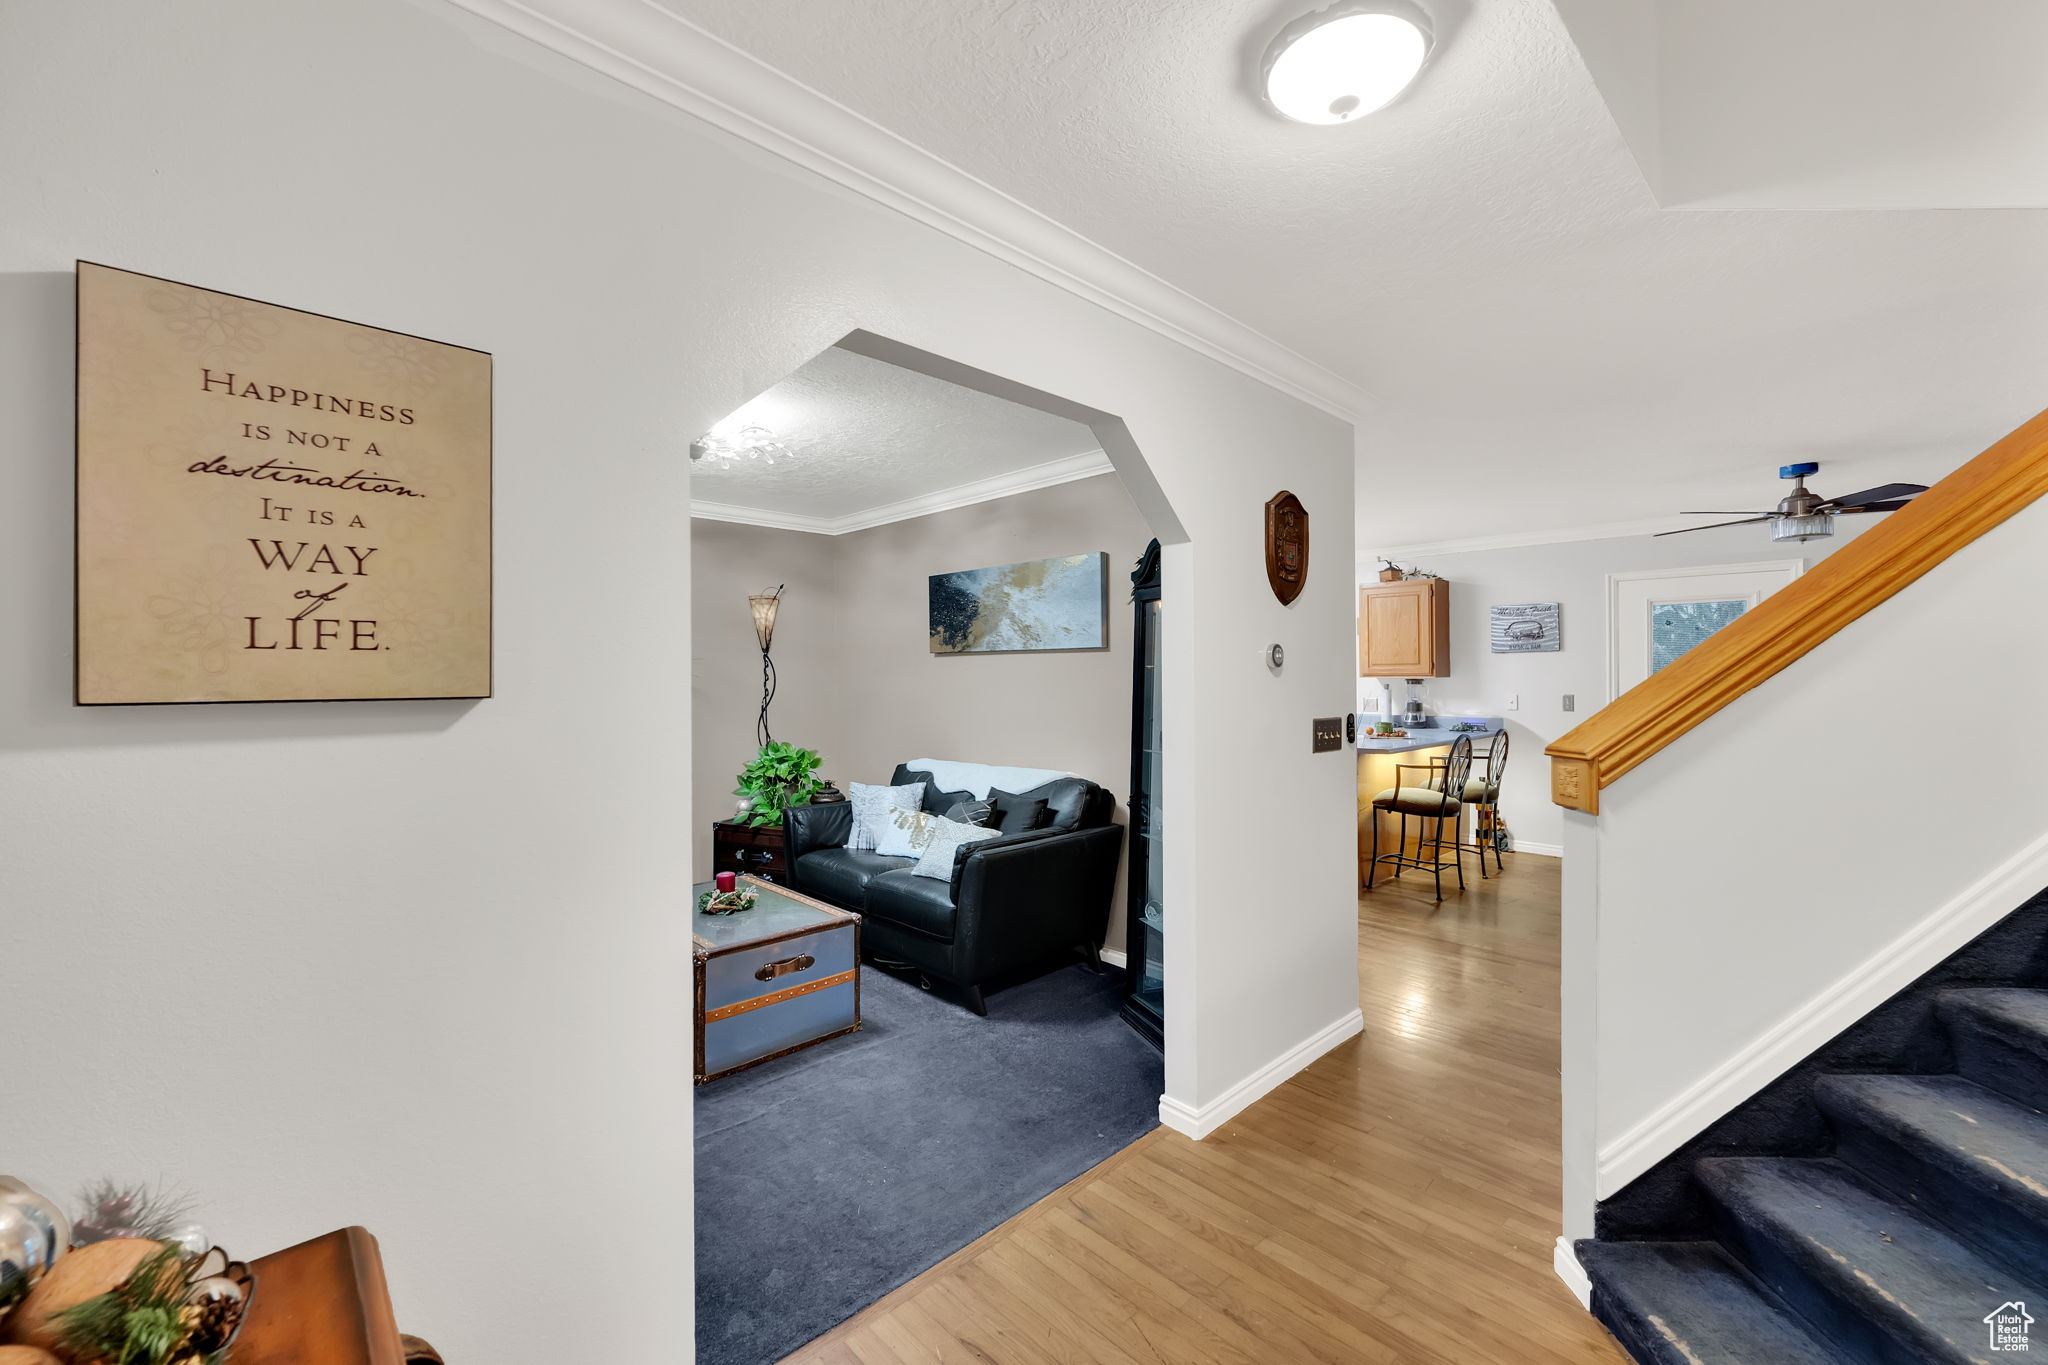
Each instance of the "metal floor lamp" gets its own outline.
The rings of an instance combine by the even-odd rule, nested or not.
[[[776,691],[777,677],[771,655],[772,639],[781,595],[786,585],[780,585],[771,593],[752,595],[748,599],[761,652],[763,672],[763,694],[757,721],[757,734],[760,745],[764,747],[772,741],[767,717]]]

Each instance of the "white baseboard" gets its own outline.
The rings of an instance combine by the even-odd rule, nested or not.
[[[2048,886],[2048,834],[2015,854],[1659,1109],[1598,1150],[1595,1197],[1605,1199],[1772,1082],[1810,1054]]]
[[[1582,1306],[1590,1310],[1592,1290],[1590,1279],[1579,1261],[1569,1238],[1560,1234],[1556,1241],[1553,1258],[1553,1269],[1558,1276],[1574,1294]]]
[[[1205,1106],[1192,1106],[1162,1094],[1159,1106],[1160,1123],[1198,1141],[1206,1137],[1339,1044],[1364,1032],[1362,1012],[1356,1008],[1233,1086]]]
[[[1127,954],[1121,950],[1110,949],[1105,947],[1099,950],[1099,957],[1106,964],[1122,969],[1128,966]]]
[[[1542,843],[1524,840],[1518,838],[1513,841],[1512,851],[1529,853],[1540,856],[1561,858],[1565,855],[1562,844]]]

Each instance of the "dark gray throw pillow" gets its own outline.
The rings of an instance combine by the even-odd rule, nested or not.
[[[1006,835],[1021,833],[1043,827],[1047,822],[1047,802],[1044,798],[1026,797],[994,788],[989,797],[994,810],[992,825]]]
[[[994,808],[990,802],[970,798],[953,804],[943,812],[944,819],[980,827],[990,827],[994,817]]]

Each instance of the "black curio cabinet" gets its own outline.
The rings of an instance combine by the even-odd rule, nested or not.
[[[1127,959],[1126,997],[1121,1013],[1127,1024],[1163,1050],[1163,878],[1161,805],[1162,731],[1160,700],[1161,584],[1160,545],[1154,539],[1132,573],[1135,618],[1133,627],[1132,774],[1130,791],[1126,945]]]

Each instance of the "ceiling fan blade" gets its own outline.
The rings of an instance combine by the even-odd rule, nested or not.
[[[1824,509],[1837,510],[1859,507],[1880,502],[1904,500],[1927,490],[1927,486],[1905,483],[1890,483],[1831,500],[1822,505]]]
[[[1654,534],[1660,536],[1688,533],[1694,531],[1735,525],[1750,524],[1771,520],[1773,514],[1768,514],[1744,518],[1740,520],[1716,523],[1673,530]]]
[[[1893,500],[1827,509],[1838,514],[1850,514],[1887,512],[1900,509],[1908,505],[1911,499],[1898,499]]]
[[[1751,517],[1776,515],[1775,510],[1767,511],[1752,510],[1738,511],[1725,510],[1709,511],[1687,511],[1681,515],[1715,515],[1737,517]]]

